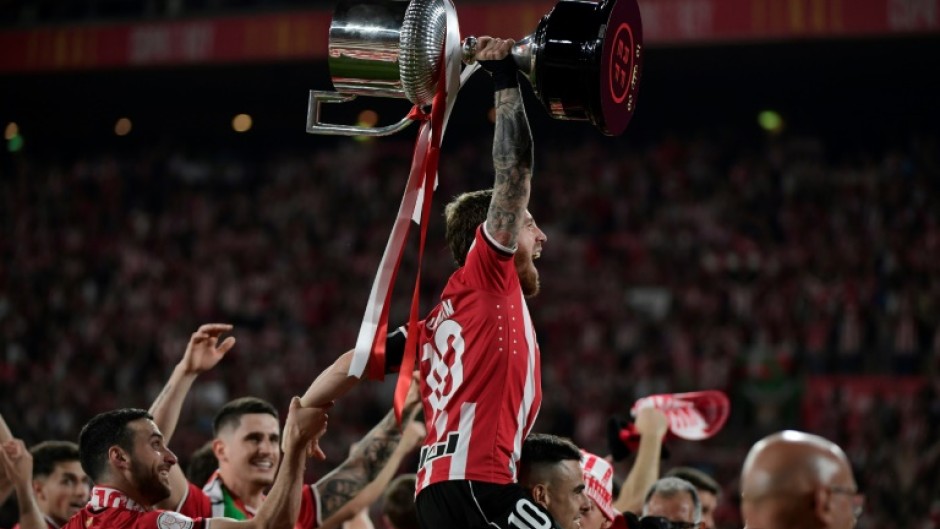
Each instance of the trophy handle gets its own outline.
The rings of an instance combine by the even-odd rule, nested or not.
[[[408,127],[413,120],[406,116],[396,123],[382,127],[366,127],[325,123],[320,122],[320,104],[325,103],[342,103],[354,100],[358,96],[354,94],[347,94],[336,92],[310,90],[309,95],[306,132],[310,134],[378,137],[392,135]],[[460,80],[460,88],[479,68],[479,64],[472,64],[465,67],[461,73]]]
[[[357,96],[353,94],[343,94],[336,92],[310,90],[309,95],[306,132],[311,134],[378,137],[391,135],[407,128],[413,121],[406,116],[398,122],[384,127],[365,127],[353,125],[345,125],[325,123],[320,122],[320,104],[325,103],[342,103],[354,100]]]

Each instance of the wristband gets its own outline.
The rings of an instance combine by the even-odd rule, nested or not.
[[[518,68],[512,55],[508,55],[501,60],[482,60],[478,61],[481,67],[491,75],[494,83],[494,89],[498,91],[504,89],[518,86],[518,75],[517,77]]]

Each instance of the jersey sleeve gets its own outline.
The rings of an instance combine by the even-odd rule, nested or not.
[[[302,492],[300,513],[294,528],[295,529],[314,529],[320,526],[318,496],[314,486],[309,484],[304,484]]]
[[[475,239],[467,255],[465,263],[460,272],[464,283],[486,290],[502,293],[509,291],[519,282],[513,259],[515,249],[506,248],[495,241],[486,231],[484,222],[477,229]]]

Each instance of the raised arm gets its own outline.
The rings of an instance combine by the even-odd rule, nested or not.
[[[487,232],[503,247],[514,249],[519,232],[522,226],[529,199],[533,162],[533,151],[531,133],[525,112],[521,91],[518,86],[517,66],[510,54],[514,40],[480,37],[474,58],[480,62],[481,67],[492,75],[495,87],[495,131],[492,151],[495,172],[494,191],[486,222]]]
[[[315,406],[322,407],[331,405],[334,401],[347,393],[360,382],[360,378],[348,374],[354,352],[353,350],[349,350],[338,358],[314,380],[300,400],[302,407],[308,407]],[[316,440],[307,449],[308,456],[322,460],[326,457]]]
[[[168,445],[175,430],[183,404],[196,378],[216,365],[235,344],[235,337],[228,337],[219,345],[219,335],[232,330],[232,326],[228,324],[205,324],[192,334],[183,357],[175,367],[168,381],[149,409],[155,423],[164,435]],[[156,507],[173,510],[177,508],[184,497],[188,487],[186,478],[179,465],[174,465],[170,471],[171,495]]]
[[[14,486],[12,480],[4,472],[0,472],[0,504],[1,506],[14,491]],[[13,440],[12,432],[4,420],[2,414],[0,414],[0,445],[2,445]]]
[[[7,478],[11,481],[16,494],[19,511],[19,524],[22,529],[47,529],[45,520],[33,493],[33,461],[32,456],[20,439],[12,439],[0,444],[0,467]]]
[[[320,525],[319,529],[333,529],[342,525],[347,529],[346,525],[353,521],[360,525],[365,521],[355,519],[359,514],[364,512],[368,513],[369,506],[376,502],[384,492],[391,481],[395,476],[405,457],[421,444],[426,436],[426,430],[422,422],[410,419],[405,425],[401,440],[384,466],[375,479],[368,483],[359,494],[350,500]]]
[[[663,440],[668,430],[668,420],[663,412],[654,408],[644,408],[638,412],[635,425],[637,431],[640,435],[639,445],[633,466],[624,482],[620,492],[613,505],[616,509],[622,512],[630,512],[639,515],[642,511],[646,493],[659,478],[660,472],[660,463]]]
[[[287,419],[285,424],[284,455],[272,489],[254,518],[242,522],[219,518],[212,520],[212,526],[216,529],[284,529],[293,527],[300,512],[302,484],[306,464],[305,447],[324,434],[328,417],[324,408],[310,408],[300,407],[300,398],[294,397],[291,402]]]
[[[328,527],[328,522],[336,527],[361,509],[377,500],[387,484],[394,476],[403,458],[413,449],[423,441],[426,434],[422,425],[406,426],[404,435],[399,428],[392,410],[357,443],[347,459],[335,469],[314,484],[320,500],[320,516],[324,523],[321,527]],[[403,412],[403,425],[414,423],[414,418],[420,409],[420,399],[418,379],[416,374],[405,402]]]
[[[354,351],[350,350],[343,354],[329,367],[320,374],[311,384],[301,399],[301,405],[305,407],[316,406],[326,406],[345,394],[359,383],[360,379],[348,374]]]

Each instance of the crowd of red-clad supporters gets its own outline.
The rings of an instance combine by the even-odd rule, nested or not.
[[[605,427],[610,415],[625,415],[638,396],[701,389],[724,389],[733,400],[731,420],[719,436],[701,443],[668,441],[671,456],[663,468],[686,463],[705,468],[725,486],[719,527],[741,527],[736,500],[737,475],[747,448],[761,436],[788,426],[814,431],[842,445],[852,460],[867,504],[859,528],[940,528],[940,213],[940,140],[922,137],[876,151],[832,152],[817,138],[771,139],[761,149],[742,149],[736,138],[667,139],[641,149],[586,140],[578,145],[538,141],[531,211],[549,238],[539,261],[543,291],[530,305],[543,355],[544,401],[536,430],[570,436],[586,449],[606,453]],[[237,152],[194,153],[173,148],[47,160],[15,155],[0,177],[0,413],[29,445],[44,439],[75,439],[82,424],[97,412],[124,406],[148,407],[182,353],[192,329],[205,322],[232,322],[239,344],[220,366],[197,382],[172,444],[182,458],[211,437],[211,415],[224,401],[249,394],[284,404],[354,342],[371,285],[402,192],[411,154],[410,142],[385,139],[371,142],[339,142],[326,148],[248,156]],[[337,405],[322,445],[331,459],[311,472],[331,468],[391,404],[392,385],[364,384]],[[436,212],[451,195],[493,182],[488,145],[452,146],[442,158]],[[452,269],[437,213],[431,224],[423,276],[426,310]],[[393,319],[407,316],[410,289],[402,288],[392,312]],[[400,278],[413,278],[413,262],[405,262]]]

